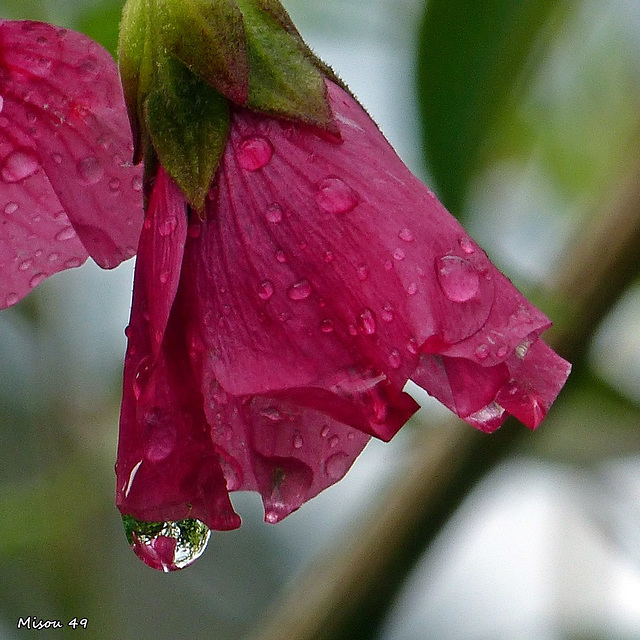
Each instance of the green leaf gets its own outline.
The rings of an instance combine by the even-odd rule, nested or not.
[[[249,58],[250,75],[249,82],[249,107],[262,112],[317,126],[329,130],[336,129],[327,99],[323,73],[315,66],[313,56],[296,32],[292,32],[292,26],[288,17],[281,7],[277,12],[270,2],[251,0],[236,0],[243,14]]]
[[[212,179],[224,150],[229,129],[229,111],[227,102],[223,95],[190,71],[178,59],[168,56],[158,63],[158,78],[146,101],[145,122],[155,150],[162,165],[174,179],[193,207],[201,212]]]
[[[419,36],[418,83],[423,120],[423,130],[429,167],[435,180],[439,196],[454,213],[459,213],[469,185],[469,181],[477,165],[482,145],[492,125],[507,102],[551,14],[563,6],[567,0],[478,0],[474,2],[452,2],[448,0],[428,0]]]
[[[228,98],[239,104],[246,103],[248,91],[249,71],[243,26],[242,15],[235,3],[228,0],[160,0],[159,9],[162,16],[162,27],[160,37],[166,48],[185,64],[190,70],[205,79]]]
[[[106,0],[96,5],[89,7],[82,12],[76,21],[76,28],[83,33],[91,37],[102,45],[115,57],[118,45],[118,31],[122,10],[122,2],[119,0]]]

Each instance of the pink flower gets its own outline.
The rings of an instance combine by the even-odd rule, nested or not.
[[[388,441],[419,407],[402,389],[410,378],[475,427],[491,433],[511,413],[531,428],[537,428],[568,376],[569,365],[537,338],[551,323],[517,291],[430,192],[406,168],[366,113],[350,95],[327,79],[329,105],[340,137],[232,106],[230,134],[201,216],[188,206],[186,198],[161,166],[156,175],[139,245],[125,374],[117,473],[117,505],[123,513],[148,522],[197,518],[213,529],[232,529],[241,523],[228,498],[228,491],[251,490],[261,493],[268,522],[277,522],[344,475],[372,435]]]
[[[135,253],[142,221],[141,170],[131,165],[131,136],[117,70],[110,55],[94,41],[78,33],[37,22],[0,21],[0,273],[0,309],[13,305],[47,277],[63,269],[80,266],[90,254],[103,268],[112,268]]]

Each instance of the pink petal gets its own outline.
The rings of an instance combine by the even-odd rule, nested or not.
[[[38,280],[84,260],[87,252],[103,267],[113,267],[134,254],[142,221],[141,170],[127,162],[131,155],[131,136],[116,66],[108,52],[86,36],[42,23],[5,21],[0,24],[0,233],[3,246],[10,244],[18,259],[39,260]],[[0,300],[1,307],[30,291],[23,278],[14,278],[10,288],[3,282]],[[84,247],[76,239],[70,244],[69,222]],[[3,248],[0,259],[12,258],[9,250]],[[51,254],[60,258],[47,262]]]

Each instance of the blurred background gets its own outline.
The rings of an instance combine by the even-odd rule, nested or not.
[[[52,278],[19,305],[0,314],[0,640],[13,640],[27,632],[16,628],[19,617],[68,620],[87,617],[89,630],[49,631],[49,635],[166,640],[180,638],[239,639],[277,618],[280,595],[317,562],[341,549],[348,533],[367,526],[368,514],[401,483],[408,454],[426,430],[440,430],[447,413],[420,395],[426,406],[389,445],[372,441],[346,478],[276,526],[264,524],[257,496],[238,494],[233,501],[244,522],[238,531],[213,534],[206,554],[186,571],[162,576],[140,563],[127,546],[113,494],[121,373],[130,300],[133,260],[110,273],[90,263]],[[410,168],[429,184],[514,282],[567,330],[582,319],[568,316],[563,302],[547,294],[580,231],[608,212],[621,182],[637,171],[640,112],[640,6],[636,0],[478,0],[474,4],[447,0],[285,0],[286,7],[309,44],[352,88]],[[525,437],[470,492],[432,543],[417,552],[397,592],[374,625],[362,621],[360,637],[381,640],[623,640],[640,638],[640,289],[636,277],[593,330],[564,393],[539,431]],[[43,20],[84,31],[114,51],[122,0],[1,0],[0,18]],[[299,592],[301,611],[310,594]]]

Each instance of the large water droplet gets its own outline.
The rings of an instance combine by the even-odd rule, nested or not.
[[[40,165],[40,160],[34,151],[26,148],[21,148],[13,151],[4,159],[0,171],[0,175],[5,183],[14,183],[22,181],[35,173],[38,169]]]
[[[339,178],[329,177],[320,181],[317,186],[316,201],[321,208],[328,213],[337,214],[346,213],[354,209],[358,202],[358,198],[354,190]]]
[[[290,299],[296,301],[303,300],[309,297],[312,291],[310,283],[306,280],[300,280],[292,285],[287,291],[287,294]]]
[[[375,317],[371,309],[366,308],[358,317],[357,325],[360,332],[369,335],[373,335],[376,331],[376,322]]]
[[[462,303],[470,300],[477,294],[479,287],[479,274],[473,265],[465,259],[455,256],[445,256],[438,259],[437,264],[437,274],[440,286],[446,298],[454,302]]]
[[[273,153],[273,148],[269,140],[261,136],[255,136],[244,140],[239,145],[237,151],[237,158],[238,162],[242,168],[248,171],[255,171],[262,168],[268,164],[272,157]]]
[[[104,171],[99,161],[96,157],[90,156],[79,161],[77,165],[77,170],[80,180],[85,184],[89,185],[97,183],[104,176]]]
[[[188,519],[172,522],[144,522],[125,514],[122,518],[127,539],[132,549],[143,562],[154,569],[165,572],[175,571],[187,567],[200,557],[206,548],[211,532],[205,524],[195,519]]]

